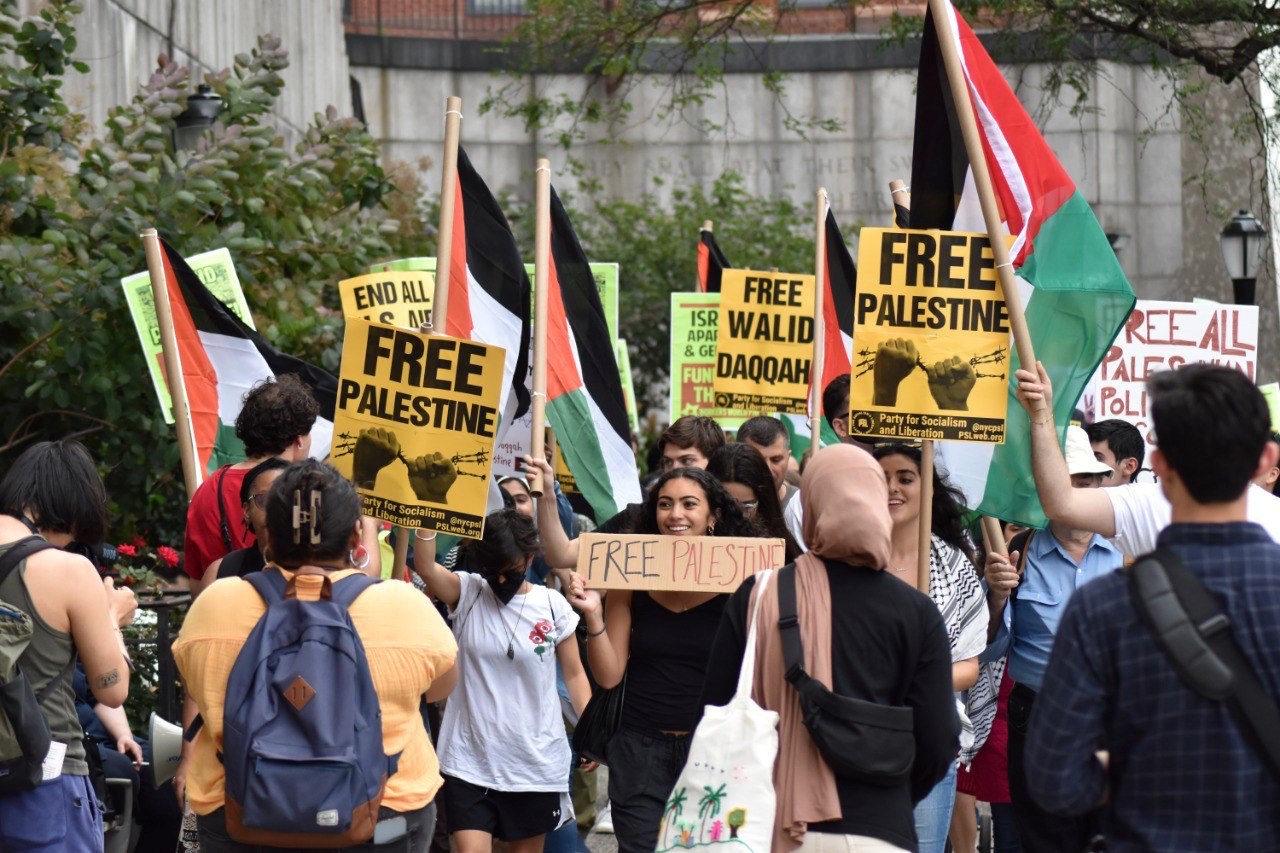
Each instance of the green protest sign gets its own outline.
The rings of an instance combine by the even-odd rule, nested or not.
[[[750,416],[745,413],[716,406],[713,386],[718,333],[720,293],[685,292],[671,294],[670,418],[672,422],[685,415],[700,415],[715,418],[725,429],[734,429]]]
[[[164,376],[160,334],[149,273],[141,272],[121,279],[126,299],[147,363],[150,376],[166,423],[173,424],[172,402]],[[186,258],[187,263],[210,292],[251,328],[255,327],[229,252],[225,247]]]
[[[1280,431],[1280,383],[1274,382],[1259,386],[1259,390],[1263,393],[1268,405],[1271,417],[1272,429]]]
[[[625,401],[626,409],[631,430],[635,433],[639,434],[638,416],[634,392],[634,388],[626,339],[618,339],[615,344],[615,358],[617,363]]]

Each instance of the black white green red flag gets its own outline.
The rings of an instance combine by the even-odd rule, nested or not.
[[[528,386],[530,330],[530,283],[513,234],[507,220],[494,197],[461,148],[458,152],[457,179],[445,334],[504,348],[505,352],[503,393],[500,405],[503,430],[529,409],[530,396]]]
[[[700,239],[697,252],[698,278],[698,291],[717,293],[721,292],[721,278],[723,270],[731,267],[717,243],[712,231],[704,228],[700,232]]]
[[[941,31],[931,14],[927,16],[919,70],[910,213],[911,227],[985,232],[977,193],[951,96],[939,39],[949,32],[959,51],[991,178],[1008,234],[1014,238],[1011,253],[1037,358],[1045,365],[1055,387],[1055,415],[1064,432],[1074,405],[1134,306],[1135,296],[1098,221],[975,34],[950,3],[945,3],[951,26]],[[970,507],[999,518],[1040,527],[1046,523],[1030,476],[1029,431],[1025,410],[1011,398],[1005,444],[999,446],[951,443],[939,444],[939,459],[953,483],[963,491]]]
[[[246,393],[257,383],[285,374],[294,374],[310,388],[321,408],[311,432],[311,455],[319,459],[327,455],[331,446],[337,382],[332,374],[300,359],[281,353],[213,296],[178,252],[161,240],[163,270],[171,308],[174,330],[200,469],[205,475],[228,463],[241,462],[245,457],[244,446],[235,435],[234,425]]]
[[[612,518],[628,504],[642,501],[638,472],[632,451],[625,399],[606,319],[589,263],[554,188],[550,198],[551,250],[547,281],[547,416],[578,489],[590,505],[597,519]]]

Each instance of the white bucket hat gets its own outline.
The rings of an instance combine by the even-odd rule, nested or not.
[[[1113,473],[1111,467],[1096,459],[1086,433],[1081,427],[1074,425],[1068,426],[1065,448],[1065,456],[1069,474],[1073,475],[1082,474],[1108,474]]]

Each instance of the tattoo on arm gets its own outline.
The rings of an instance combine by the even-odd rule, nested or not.
[[[96,683],[99,688],[107,688],[117,684],[120,680],[120,674],[118,669],[113,669],[97,677]]]

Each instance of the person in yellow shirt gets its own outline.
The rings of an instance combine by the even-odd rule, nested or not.
[[[457,645],[450,630],[428,600],[409,585],[393,579],[368,588],[348,610],[363,645],[381,711],[384,749],[388,755],[400,754],[398,769],[387,781],[374,842],[341,849],[352,851],[416,851],[428,848],[435,822],[434,798],[442,783],[439,764],[420,713],[421,702],[442,700],[454,686]],[[195,739],[185,793],[196,814],[202,853],[258,850],[232,841],[225,828],[225,774],[218,755],[222,748],[224,702],[228,680],[240,649],[267,607],[255,589],[241,578],[223,578],[212,584],[191,607],[173,652],[189,694],[194,698],[204,722]],[[310,459],[292,466],[280,474],[267,498],[267,531],[274,561],[266,571],[281,571],[287,580],[295,577],[299,599],[316,600],[326,576],[335,582],[356,572],[353,557],[360,542],[360,500],[352,485],[332,469]],[[313,545],[309,522],[302,522],[302,535],[295,537],[294,494],[320,493],[322,510],[316,532],[320,541]]]

